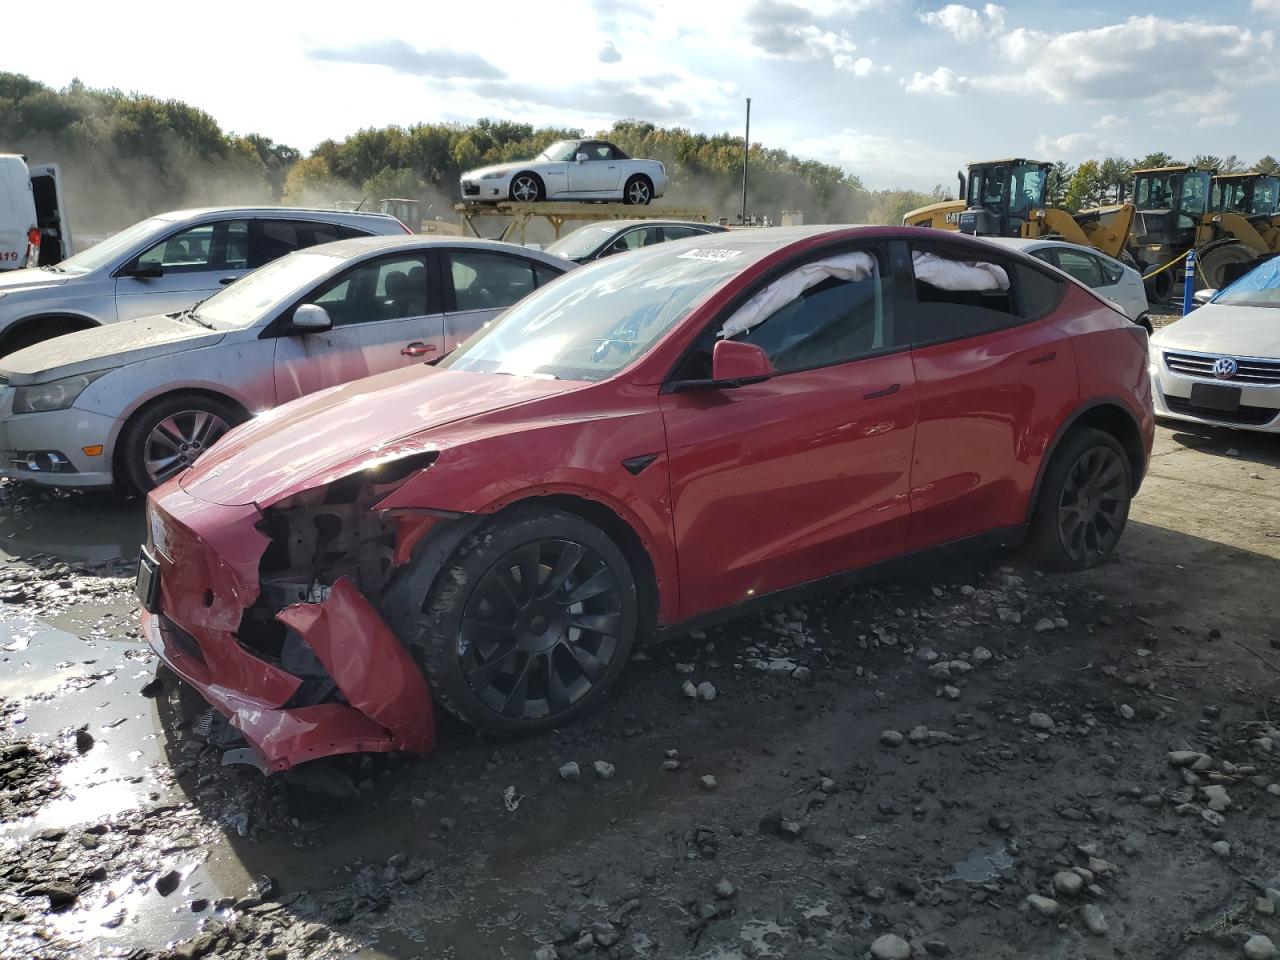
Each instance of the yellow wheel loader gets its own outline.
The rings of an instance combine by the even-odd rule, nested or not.
[[[1244,267],[1261,257],[1280,251],[1280,177],[1253,173],[1217,175],[1215,170],[1186,166],[1134,170],[1134,199],[1138,209],[1129,251],[1142,268],[1153,300],[1167,300],[1180,280],[1178,268],[1155,271],[1179,260],[1194,246],[1197,256],[1197,288],[1219,288],[1239,275]]]
[[[1045,195],[1052,163],[1019,158],[970,163],[967,174],[957,173],[962,199],[939,202],[908,212],[902,220],[905,226],[929,226],[981,236],[1018,237],[1033,239],[1051,238],[1093,247],[1110,256],[1125,260],[1125,249],[1134,212],[1133,204],[1123,203],[1086,210],[1074,215],[1064,210],[1045,207]]]

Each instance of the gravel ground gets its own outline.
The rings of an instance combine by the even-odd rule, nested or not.
[[[1160,428],[1155,458],[1117,560],[1087,574],[1049,578],[996,555],[917,571],[917,577],[748,618],[647,651],[630,668],[611,703],[588,721],[538,739],[496,742],[445,720],[440,751],[421,761],[382,757],[318,764],[272,780],[219,764],[219,751],[202,741],[199,706],[155,678],[126,590],[141,523],[137,505],[8,489],[0,513],[0,539],[13,559],[0,576],[0,957],[495,957],[900,958],[1271,957],[1280,938],[1280,616],[1272,599],[1280,563],[1280,448],[1273,437]]]

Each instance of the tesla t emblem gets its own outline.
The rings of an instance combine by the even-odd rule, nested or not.
[[[1234,377],[1238,370],[1238,363],[1233,357],[1220,357],[1214,362],[1212,371],[1215,378],[1226,380]]]

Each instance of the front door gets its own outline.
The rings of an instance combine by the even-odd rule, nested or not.
[[[176,232],[153,246],[120,271],[115,280],[117,315],[120,321],[183,310],[208,297],[249,271],[249,224],[246,219],[206,223]],[[160,275],[144,278],[127,275],[132,266],[160,269]]]
[[[276,339],[275,370],[276,400],[278,404],[326,387],[441,356],[445,348],[444,323],[437,284],[428,282],[428,254],[406,255],[400,254],[363,262],[323,285],[301,300],[324,307],[333,322],[332,330],[315,333],[283,334]]]
[[[764,382],[735,389],[705,388],[663,393],[660,400],[668,435],[673,519],[679,563],[683,615],[731,606],[775,590],[812,581],[896,555],[904,550],[909,520],[908,473],[914,432],[916,403],[911,356],[897,326],[883,268],[874,276],[854,281],[824,280],[735,338],[759,344],[772,359],[776,375]],[[709,354],[722,322],[718,320],[674,378],[694,380],[709,376]],[[870,251],[883,264],[879,251]]]
[[[585,154],[586,159],[580,162],[575,159],[568,164],[569,190],[575,194],[608,192],[620,190],[621,163],[613,157],[612,147],[605,143],[585,143],[579,146],[577,155]]]

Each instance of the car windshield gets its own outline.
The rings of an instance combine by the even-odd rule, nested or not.
[[[150,218],[139,222],[60,262],[57,266],[58,272],[82,274],[96,270],[113,262],[136,245],[159,235],[167,228],[172,226],[172,222],[157,218]]]
[[[1211,303],[1225,305],[1265,307],[1280,308],[1280,257],[1274,257],[1222,290],[1212,298]]]
[[[195,312],[199,319],[223,329],[243,329],[251,326],[266,313],[274,309],[326,275],[343,263],[343,259],[331,255],[302,251],[278,259],[236,281],[197,306]]]
[[[576,270],[519,302],[438,365],[458,370],[596,382],[613,375],[644,354],[664,334],[683,319],[705,296],[740,271],[757,254],[731,247],[690,246],[691,241],[657,247]]]
[[[588,255],[615,235],[619,229],[616,224],[601,224],[579,228],[546,247],[546,252],[558,255],[570,259],[574,259]]]
[[[553,161],[566,161],[572,159],[579,142],[580,141],[565,140],[553,143],[538,155],[538,159]]]

